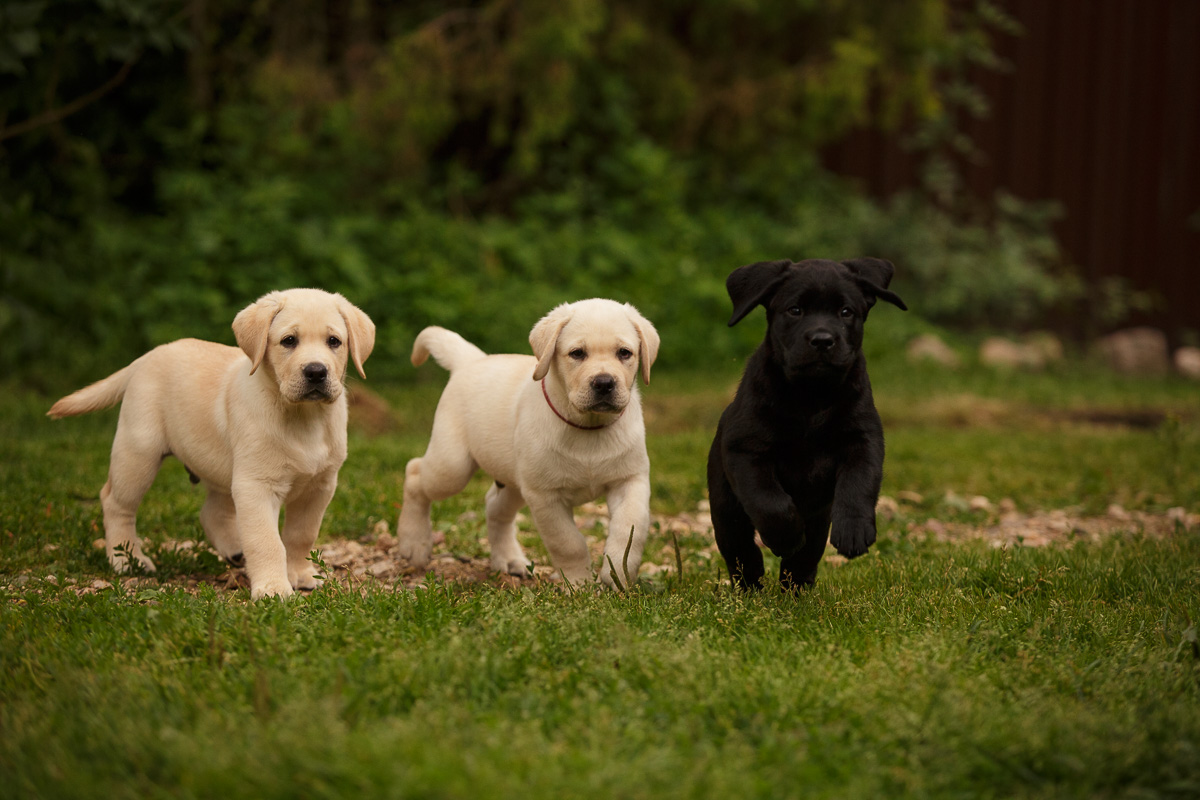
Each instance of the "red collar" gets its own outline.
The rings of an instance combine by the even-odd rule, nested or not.
[[[545,386],[545,378],[541,382],[542,391],[549,408],[564,422],[574,428],[582,430],[598,430],[607,427],[616,421],[594,426],[585,426],[577,424],[566,417],[556,409],[551,400]],[[618,415],[617,420],[624,412],[624,408]]]

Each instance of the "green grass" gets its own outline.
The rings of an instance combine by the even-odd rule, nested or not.
[[[115,413],[51,422],[41,416],[54,398],[7,386],[0,408],[0,797],[766,797],[1185,797],[1200,794],[1200,532],[1181,530],[1162,540],[1132,534],[1064,549],[934,543],[906,533],[909,522],[973,517],[943,502],[946,491],[1012,499],[1025,511],[1069,507],[1096,513],[1114,501],[1150,513],[1177,506],[1200,512],[1200,390],[1177,381],[1123,381],[1080,365],[1053,375],[995,375],[969,367],[955,374],[882,362],[872,373],[889,437],[884,492],[915,491],[926,497],[881,526],[881,539],[870,555],[841,567],[825,566],[816,587],[797,596],[732,594],[700,533],[681,536],[684,578],[644,580],[633,594],[567,592],[553,586],[434,585],[407,593],[368,584],[360,593],[334,585],[290,602],[249,603],[247,593],[137,585],[77,596],[68,586],[112,577],[92,540],[100,536],[97,492],[104,478]],[[394,523],[404,463],[423,449],[440,381],[376,387],[394,411],[386,434],[353,428],[350,453],[322,538],[366,537],[379,519]],[[656,513],[694,509],[703,496],[704,463],[713,425],[737,378],[732,368],[714,376],[657,374],[646,392]],[[202,496],[170,461],[144,503],[139,526],[150,541],[202,537],[196,517]],[[451,549],[481,554],[482,523],[458,518],[481,507],[484,480],[434,509]],[[158,553],[163,575],[221,569],[203,557]],[[1157,414],[1152,428],[1095,423],[1096,410]],[[525,544],[545,564],[536,535],[526,531]],[[670,546],[656,533],[648,553]]]

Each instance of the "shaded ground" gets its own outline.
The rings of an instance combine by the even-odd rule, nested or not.
[[[925,502],[918,494],[901,492],[898,497],[881,497],[877,511],[882,520],[899,520],[909,536],[943,542],[987,541],[994,547],[1069,547],[1078,542],[1095,542],[1115,536],[1162,538],[1200,529],[1200,515],[1177,508],[1161,513],[1130,511],[1113,504],[1103,516],[1085,516],[1072,508],[1030,513],[1018,512],[1010,499],[994,504],[983,496],[967,499],[949,495],[941,501],[946,507],[978,518],[970,522],[933,520],[902,522],[909,507]],[[372,585],[412,590],[431,582],[514,587],[561,579],[548,564],[537,564],[528,578],[493,573],[487,558],[454,553],[447,549],[442,533],[436,534],[433,560],[426,570],[414,569],[394,553],[395,540],[385,523],[379,523],[372,534],[359,540],[331,540],[319,546],[324,575],[349,591]],[[223,592],[249,588],[244,569],[230,569],[218,574],[194,573],[160,580],[154,576],[97,578],[83,581],[63,579],[78,595],[110,590],[117,581],[131,591],[175,586],[194,591],[205,584]],[[654,521],[660,533],[699,536],[712,543],[712,525],[705,501],[696,510],[672,516],[657,516]],[[604,543],[601,525],[606,511],[602,503],[582,506],[575,521],[587,534],[594,561],[598,564]],[[671,543],[662,548],[648,547],[640,574],[643,579],[676,574],[679,554]],[[682,557],[709,561],[719,557],[714,543],[697,550],[693,545]],[[163,548],[188,551],[207,547],[206,543],[184,541],[168,543]],[[58,585],[55,575],[40,579],[25,575],[13,580],[18,586],[39,579]],[[846,562],[830,548],[823,563],[832,567]],[[94,544],[103,548],[103,539]]]

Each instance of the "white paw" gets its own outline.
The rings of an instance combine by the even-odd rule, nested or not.
[[[130,557],[139,564],[141,569],[147,572],[152,573],[156,571],[156,566],[152,560],[143,553],[140,547],[127,549],[123,547],[118,550],[109,550],[108,559],[114,571],[120,574],[129,574],[133,569]]]
[[[569,584],[579,587],[593,583],[595,577],[590,567],[586,563],[582,566],[564,568],[559,568],[558,572],[562,575]]]
[[[290,583],[286,580],[277,579],[257,582],[252,581],[251,590],[251,600],[256,601],[265,597],[274,597],[285,598],[290,597],[293,593],[293,589]]]
[[[318,576],[309,562],[304,567],[297,569],[289,568],[289,582],[293,589],[300,591],[310,591],[315,589],[321,584]]]
[[[626,575],[622,566],[617,564],[616,574],[620,581],[620,587],[628,589],[637,582],[639,565],[628,563],[628,578]],[[610,568],[606,559],[599,572],[598,577],[599,581],[605,586],[612,589],[619,588],[614,580],[613,572]]]
[[[427,566],[431,558],[432,552],[432,541],[423,541],[399,540],[393,551],[402,558],[408,561],[411,566],[418,568],[423,568]]]
[[[530,573],[533,562],[522,554],[513,555],[493,554],[491,558],[491,567],[493,571],[504,573],[517,576],[527,577]]]

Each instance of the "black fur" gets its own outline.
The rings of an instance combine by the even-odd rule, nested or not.
[[[723,412],[708,459],[708,484],[716,541],[736,585],[744,589],[759,587],[764,573],[763,557],[755,541],[755,532],[781,560],[780,584],[788,588],[812,584],[828,538],[840,553],[851,558],[864,554],[876,538],[875,508],[882,476],[884,441],[861,347],[865,319],[878,298],[907,309],[901,298],[887,289],[895,268],[883,259],[864,258],[841,262],[821,260],[759,262],[736,269],[725,282],[735,309],[728,325],[733,326],[760,304],[766,308],[768,323],[766,338],[748,361],[736,398]]]

